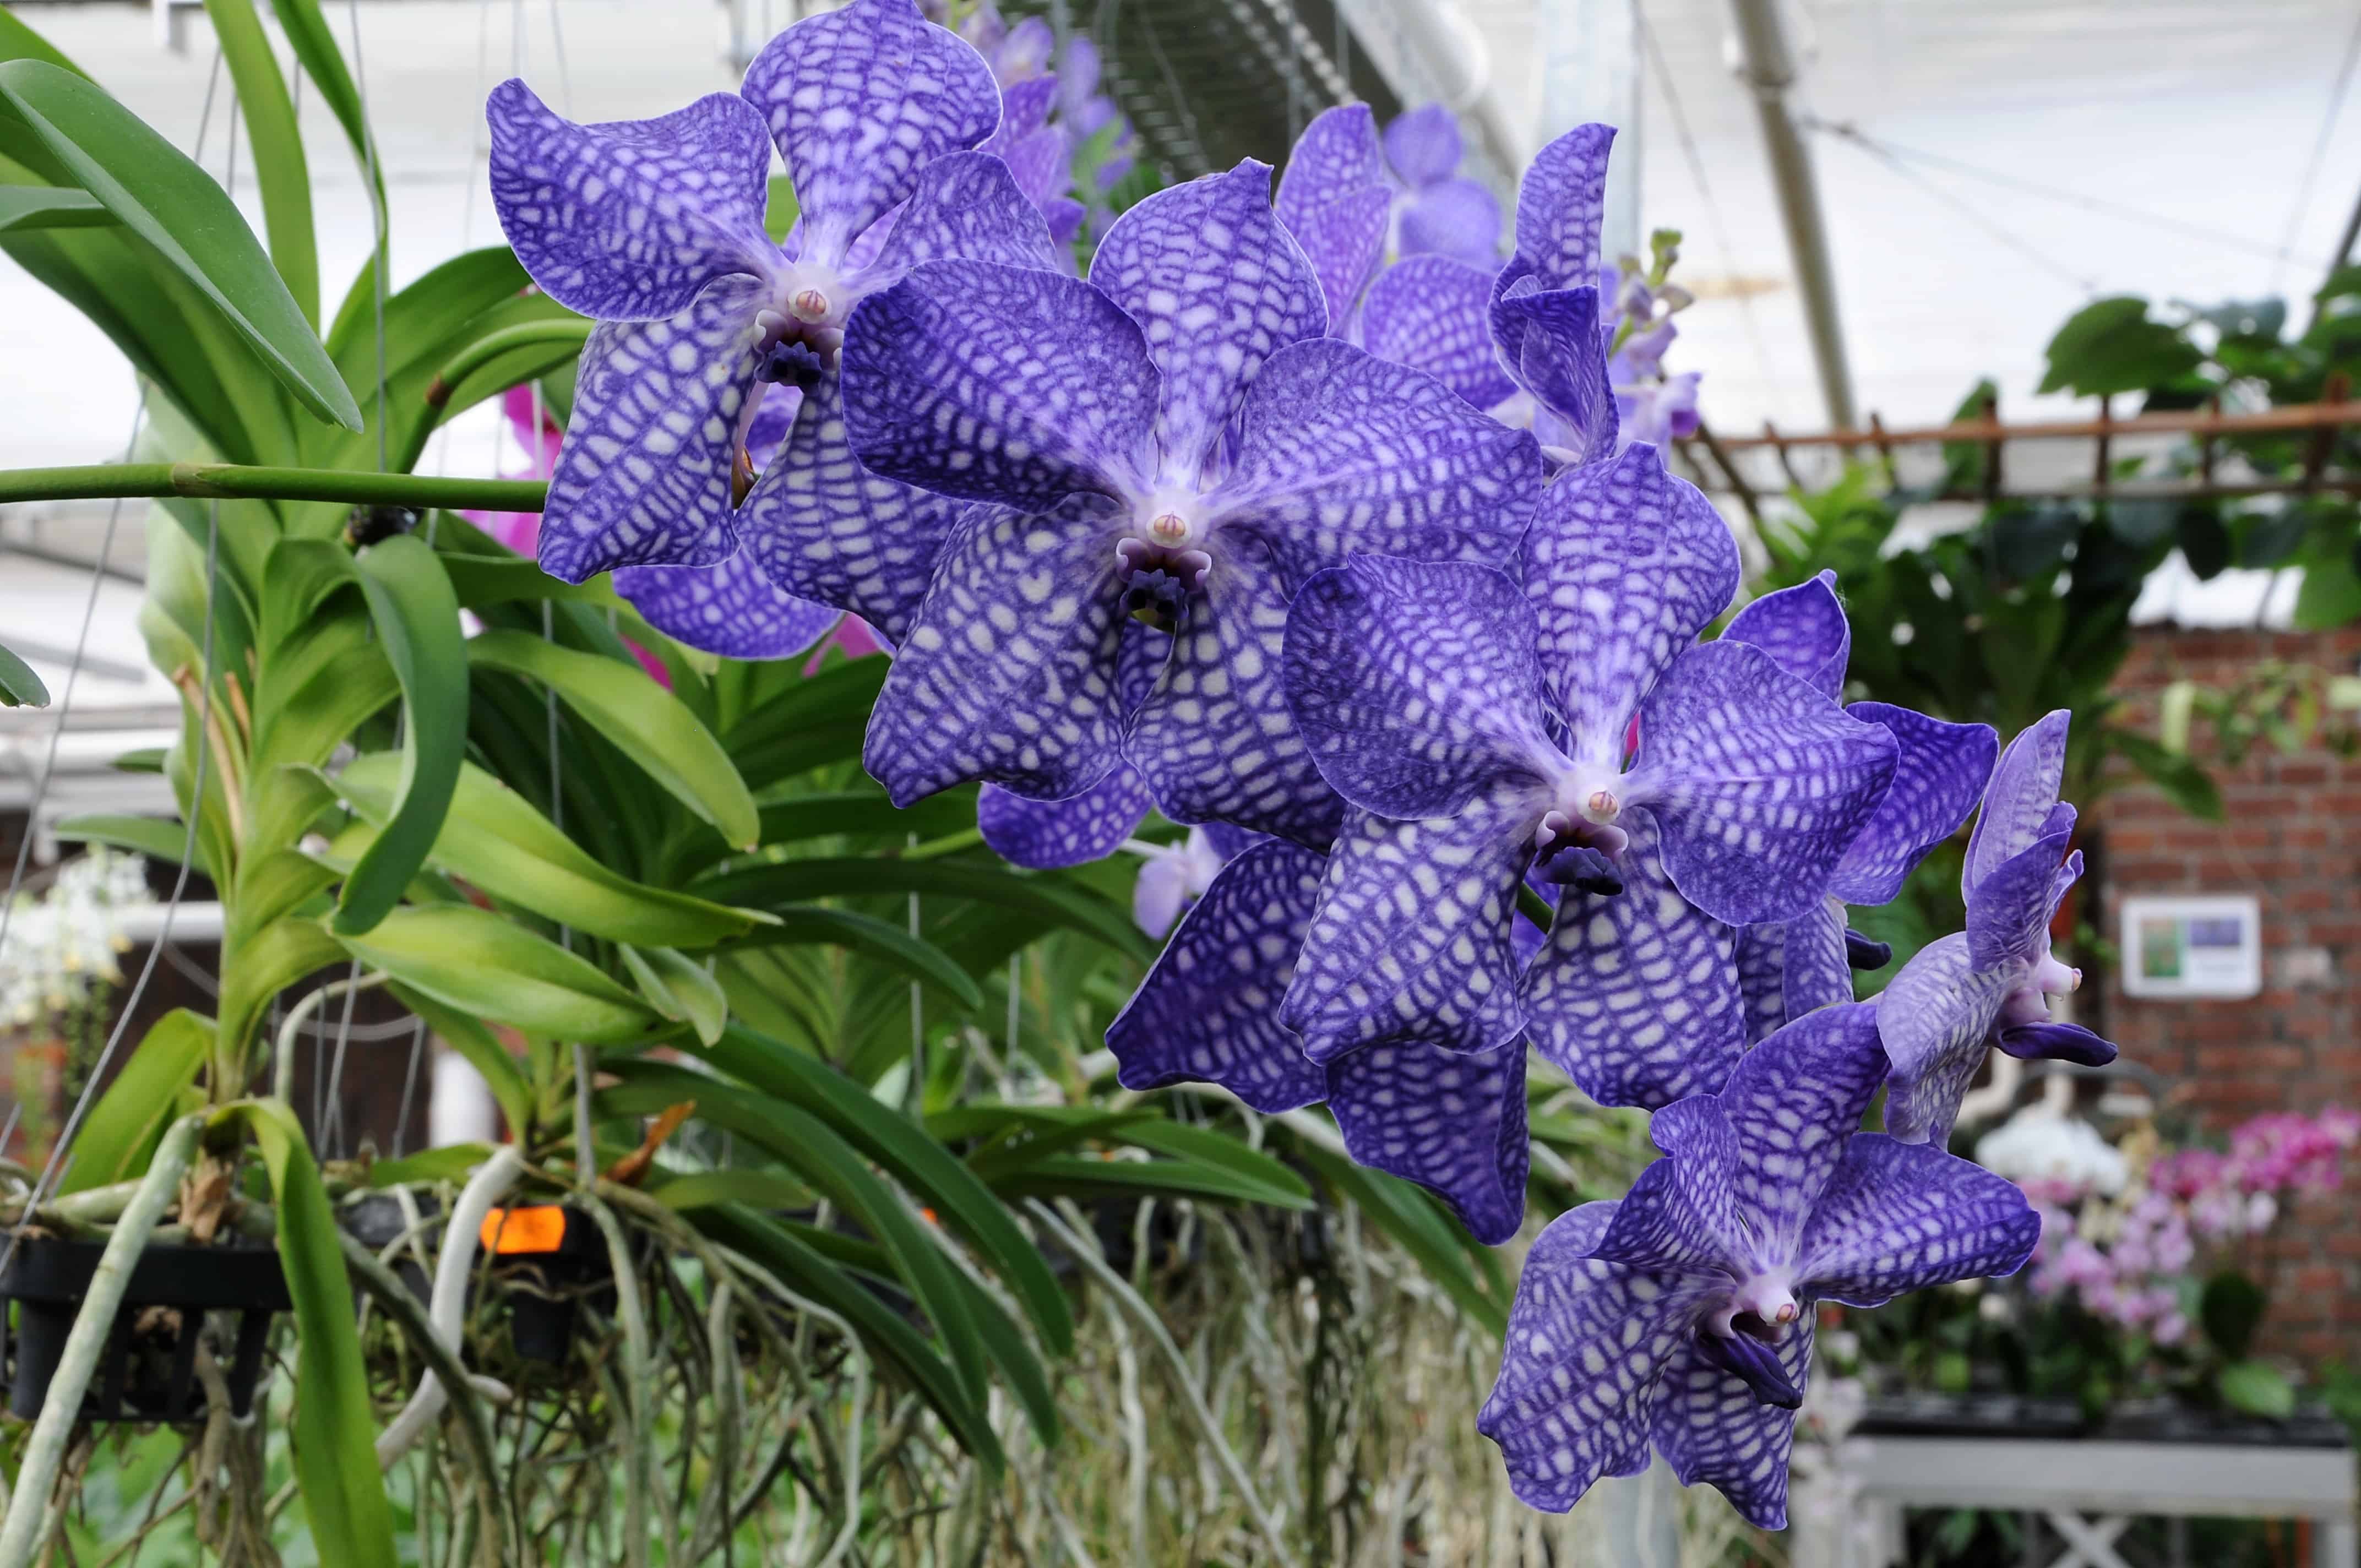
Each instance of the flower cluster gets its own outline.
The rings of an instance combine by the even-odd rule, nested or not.
[[[1009,159],[1016,99],[983,56],[904,0],[861,0],[788,28],[756,58],[743,87],[653,122],[572,126],[511,82],[493,93],[494,191],[515,251],[552,296],[597,317],[538,545],[544,566],[567,578],[625,566],[642,612],[678,638],[726,653],[776,652],[817,606],[862,616],[895,645],[862,760],[897,804],[980,780],[984,836],[1020,864],[1070,864],[1122,848],[1149,809],[1202,830],[1142,903],[1152,925],[1202,888],[1107,1040],[1129,1087],[1209,1080],[1267,1111],[1325,1100],[1354,1157],[1433,1189],[1487,1242],[1515,1234],[1525,1214],[1527,1049],[1538,1049],[1598,1102],[1652,1109],[1662,1158],[1626,1199],[1564,1215],[1541,1236],[1519,1291],[1500,1383],[1483,1417],[1524,1497],[1554,1508],[1657,1452],[1775,1525],[1817,1301],[1861,1302],[2021,1265],[2038,1227],[2018,1190],[1940,1147],[1986,1047],[2100,1060],[2113,1047],[2046,1014],[2073,973],[2049,957],[2046,921],[2080,867],[2058,791],[2066,716],[2043,721],[1998,762],[1993,731],[1843,697],[1850,633],[1831,579],[1759,598],[1708,640],[1739,590],[1738,547],[1714,508],[1624,427],[1633,356],[1662,353],[1663,276],[1603,268],[1597,236],[1611,131],[1586,126],[1545,148],[1522,179],[1506,261],[1427,115],[1381,140],[1365,106],[1329,110],[1307,127],[1277,189],[1259,162],[1148,195],[1109,225],[1079,278]],[[1883,959],[1847,927],[1845,905],[1882,902],[1983,802],[1969,857],[1969,930],[1920,954],[1880,1003],[1851,1002],[1851,967]],[[763,179],[775,144],[799,202],[785,244],[763,236]],[[1883,1082],[1893,1136],[1854,1131]]]
[[[129,907],[150,902],[140,857],[97,849],[62,866],[45,896],[20,895],[8,916],[6,948],[0,956],[0,1026],[35,1025],[82,1004],[96,988],[122,981],[116,958],[131,945],[123,934],[122,914]]]

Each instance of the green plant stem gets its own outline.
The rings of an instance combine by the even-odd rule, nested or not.
[[[627,1568],[648,1568],[648,1462],[654,1433],[646,1402],[654,1387],[652,1346],[627,1234],[611,1210],[586,1186],[574,1199],[591,1216],[606,1240],[624,1340],[625,1367],[622,1381],[631,1431],[625,1436],[623,1464],[626,1497]],[[677,1533],[667,1519],[667,1539]]]
[[[26,1448],[4,1523],[0,1523],[0,1568],[27,1568],[42,1543],[47,1506],[82,1409],[82,1398],[108,1340],[137,1257],[167,1207],[175,1200],[208,1116],[201,1112],[176,1121],[167,1131],[144,1178],[111,1236],[88,1287]]]
[[[1553,928],[1554,913],[1547,903],[1528,884],[1521,881],[1517,889],[1517,907],[1545,934]]]
[[[171,497],[282,499],[432,508],[540,512],[548,488],[544,481],[435,477],[405,474],[223,464],[173,463],[170,464],[126,464],[0,470],[0,504],[54,499]]]
[[[475,341],[445,364],[427,389],[423,399],[431,407],[441,408],[467,377],[509,351],[555,343],[568,343],[578,345],[586,342],[595,323],[586,320],[527,322],[499,330]]]

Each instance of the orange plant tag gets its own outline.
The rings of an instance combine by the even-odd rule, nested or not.
[[[556,1204],[511,1209],[492,1208],[487,1214],[480,1230],[480,1242],[485,1250],[501,1255],[553,1253],[560,1249],[566,1234],[566,1211]]]

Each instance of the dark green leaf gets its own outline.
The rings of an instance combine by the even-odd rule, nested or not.
[[[2304,545],[2311,528],[2311,516],[2299,508],[2288,507],[2277,511],[2248,515],[2240,534],[2238,554],[2240,565],[2251,568],[2274,568],[2286,563]]]
[[[2208,1340],[2227,1362],[2246,1358],[2268,1304],[2267,1294],[2258,1284],[2242,1272],[2234,1268],[2220,1271],[2206,1280],[2200,1300],[2198,1318]]]
[[[803,859],[744,867],[705,879],[690,891],[719,902],[774,909],[818,898],[916,893],[924,895],[974,899],[1091,936],[1115,950],[1145,962],[1152,961],[1159,948],[1117,905],[1057,873],[1022,873],[980,861],[878,857]]]
[[[2296,1403],[2294,1388],[2283,1375],[2266,1364],[2255,1361],[2239,1361],[2221,1369],[2217,1385],[2224,1405],[2243,1414],[2281,1420],[2294,1414]]]
[[[730,1168],[657,1178],[649,1194],[677,1212],[734,1202],[757,1210],[781,1211],[813,1208],[818,1199],[808,1187],[777,1172],[758,1169]]]
[[[347,938],[367,933],[392,909],[428,858],[441,831],[459,775],[467,733],[467,641],[461,632],[456,602],[440,564],[423,541],[404,534],[374,545],[358,558],[357,572],[379,639],[402,690],[404,718],[401,773],[386,825],[346,880],[334,926],[335,934]]]
[[[283,385],[307,408],[329,422],[359,429],[360,411],[300,307],[226,195],[196,164],[93,83],[39,60],[17,60],[0,65],[0,94],[77,181],[211,302]]]
[[[256,178],[261,196],[272,259],[287,289],[315,333],[319,323],[320,278],[313,216],[311,183],[300,126],[286,80],[250,0],[203,0],[247,124]]]
[[[2201,353],[2172,325],[2149,320],[2146,300],[2122,295],[2096,301],[2072,315],[2051,340],[2047,351],[2048,370],[2037,389],[2044,393],[2066,389],[2085,397],[2137,391],[2169,383],[2195,369],[2203,361]]]
[[[2185,503],[2177,519],[2177,542],[2193,574],[2202,580],[2209,580],[2229,565],[2232,551],[2231,538],[2216,507],[2203,503]]]
[[[982,1007],[984,996],[972,978],[940,949],[894,924],[853,912],[808,905],[784,906],[770,912],[775,923],[755,928],[737,948],[823,944],[840,947],[873,958],[910,978],[945,991],[963,1007],[972,1010]]]

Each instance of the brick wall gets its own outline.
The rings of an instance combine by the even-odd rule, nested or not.
[[[2331,1102],[2361,1108],[2361,762],[2320,748],[2290,754],[2263,744],[2237,770],[2218,770],[2226,813],[2220,824],[2186,817],[2151,787],[2122,781],[2095,811],[2104,934],[2117,935],[2121,897],[2146,893],[2256,893],[2261,901],[2265,991],[2254,1000],[2219,1002],[2132,1000],[2111,974],[2101,997],[2104,1028],[2127,1058],[2166,1077],[2172,1111],[2216,1133],[2263,1110],[2313,1111]],[[2271,1336],[2277,1347],[2312,1359],[2334,1354],[2361,1365],[2361,1173],[2340,1199],[2310,1203],[2283,1229]],[[2178,677],[2226,686],[2264,659],[2318,665],[2350,674],[2361,662],[2361,627],[2321,634],[2158,629],[2142,632],[2118,686],[2135,699],[2127,717],[2152,727],[2158,693]],[[2202,752],[2208,742],[2202,722],[2194,743]]]

